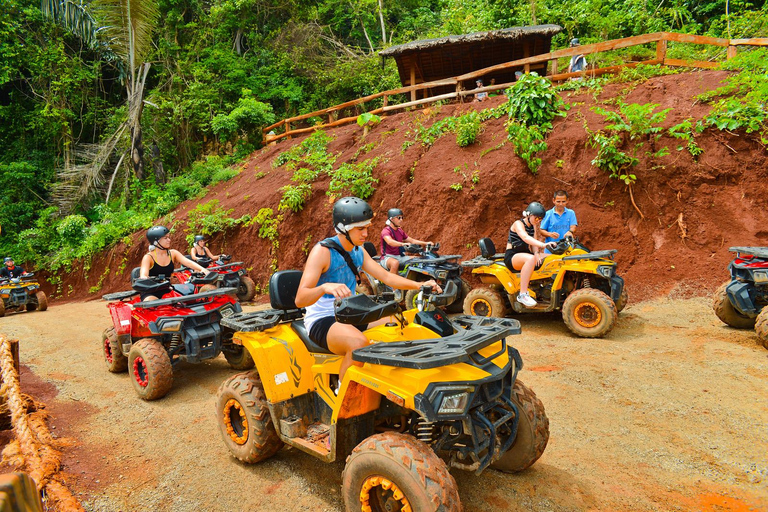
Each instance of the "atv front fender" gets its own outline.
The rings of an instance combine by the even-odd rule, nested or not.
[[[611,298],[614,303],[618,302],[624,287],[624,279],[619,276],[615,275],[610,278]]]
[[[746,316],[753,318],[759,313],[759,310],[755,303],[750,291],[755,289],[750,284],[738,281],[733,281],[727,286],[726,291],[727,295],[731,303],[738,312]]]

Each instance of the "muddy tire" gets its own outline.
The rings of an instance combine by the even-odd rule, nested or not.
[[[583,288],[574,291],[565,300],[562,309],[563,320],[568,328],[575,334],[581,337],[590,338],[601,337],[605,335],[614,327],[617,317],[616,306],[608,295],[594,288]]]
[[[459,295],[454,302],[450,304],[445,308],[448,313],[462,313],[464,301],[467,296],[471,290],[471,287],[468,282],[461,278],[460,282],[460,286]]]
[[[391,432],[372,435],[359,444],[348,457],[342,476],[342,492],[346,511],[370,510],[374,511],[399,510],[452,512],[461,510],[457,486],[445,463],[425,444],[406,434]]]
[[[357,294],[362,294],[371,296],[375,294],[373,288],[370,283],[367,277],[361,275],[361,283],[357,284],[355,290]]]
[[[6,311],[3,300],[1,298],[0,301],[0,317],[4,317],[6,312]]]
[[[755,329],[757,335],[759,340],[764,347],[768,350],[768,306],[764,306],[763,308],[756,318]]]
[[[615,304],[617,313],[619,313],[626,307],[628,300],[628,296],[627,287],[623,285],[622,291],[618,300]]]
[[[40,494],[32,477],[25,473],[17,472],[0,475],[0,510],[7,511],[43,512],[43,507]]]
[[[732,327],[742,329],[749,329],[755,327],[756,319],[745,316],[735,309],[731,303],[727,295],[726,289],[731,281],[727,281],[720,286],[715,293],[713,301],[713,308],[715,313],[722,322]]]
[[[251,372],[236,374],[222,383],[217,393],[216,406],[217,422],[225,444],[234,457],[243,462],[254,463],[268,459],[277,453],[283,445],[276,431],[271,418],[263,385],[256,370]]]
[[[48,307],[48,302],[46,294],[41,290],[35,293],[37,300],[37,309],[40,311],[46,311]]]
[[[404,301],[406,310],[415,309],[416,307],[416,298],[420,290],[408,290],[405,295]],[[431,311],[436,309],[435,306],[430,303],[424,311]]]
[[[226,360],[233,369],[242,371],[254,368],[255,363],[249,351],[244,346],[233,344],[233,352],[225,351],[224,354]]]
[[[206,284],[201,286],[197,293],[202,293],[215,290],[219,287],[213,284]]]
[[[121,373],[127,371],[128,365],[128,358],[123,354],[116,335],[114,327],[108,327],[102,334],[102,349],[104,357],[108,370],[113,373]]]
[[[485,287],[469,290],[463,304],[463,310],[464,314],[469,315],[489,317],[504,317],[506,313],[506,309],[503,298],[500,292],[491,288]]]
[[[241,276],[240,280],[238,285],[236,294],[239,301],[243,302],[252,300],[255,295],[256,289],[254,281],[248,276]]]
[[[132,378],[132,384],[139,397],[145,400],[153,400],[161,398],[169,392],[172,386],[173,379],[172,366],[167,352],[160,342],[150,338],[143,338],[134,343],[128,355],[128,368]]]
[[[546,415],[542,402],[536,397],[535,393],[517,379],[513,387],[511,399],[521,413],[519,418],[516,439],[512,445],[498,460],[491,464],[491,468],[504,472],[513,473],[525,470],[539,459],[547,446],[549,437],[549,421]]]

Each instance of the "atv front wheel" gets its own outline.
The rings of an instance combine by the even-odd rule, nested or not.
[[[405,295],[405,310],[416,309],[416,298],[420,290],[408,290]],[[430,303],[423,311],[430,311],[435,310],[435,306]]]
[[[424,443],[407,434],[392,432],[385,432],[368,437],[356,447],[348,458],[342,476],[342,490],[346,511],[356,511],[367,510],[381,512],[410,510],[415,511],[433,511],[456,512],[461,510],[457,486],[445,463]]]
[[[463,314],[470,315],[488,317],[504,317],[506,312],[503,298],[500,292],[491,288],[485,287],[470,290],[467,294],[463,304]]]
[[[256,365],[249,351],[244,346],[233,344],[231,350],[224,351],[225,358],[231,367],[236,370],[250,370]]]
[[[628,294],[626,286],[622,286],[622,291],[618,300],[615,304],[617,313],[619,313],[625,308],[628,301]]]
[[[726,290],[731,281],[727,281],[720,286],[715,293],[713,301],[713,309],[720,320],[731,327],[742,329],[749,329],[755,326],[756,319],[748,317],[742,314],[734,308],[727,294]]]
[[[256,291],[255,283],[250,277],[246,276],[241,276],[237,289],[237,297],[240,302],[250,301],[254,298]]]
[[[516,438],[512,445],[498,460],[491,464],[491,467],[497,470],[510,473],[523,471],[529,467],[541,457],[548,443],[549,435],[549,422],[542,403],[531,390],[517,379],[512,390],[511,400],[516,406],[520,414],[518,421]]]
[[[755,326],[755,330],[757,334],[760,341],[765,348],[768,349],[768,306],[765,306],[757,316]]]
[[[222,383],[217,393],[216,410],[219,425],[225,444],[234,457],[243,462],[254,463],[268,459],[277,453],[283,445],[274,427],[267,404],[267,399],[258,372],[252,372],[236,374]]]
[[[604,336],[614,327],[617,317],[616,306],[608,295],[594,288],[582,288],[572,292],[565,300],[562,309],[562,316],[567,327],[575,334],[581,337],[591,338]]]
[[[128,360],[121,350],[114,327],[109,327],[102,332],[102,347],[105,360],[109,371],[113,373],[121,373],[127,371],[128,365]]]
[[[134,343],[128,355],[128,366],[133,378],[131,379],[134,387],[139,397],[145,400],[153,400],[161,398],[169,392],[172,386],[173,378],[172,366],[167,352],[160,342],[150,338],[143,338]]]

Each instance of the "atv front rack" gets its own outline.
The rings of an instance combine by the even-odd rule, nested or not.
[[[447,337],[430,339],[396,342],[379,342],[353,351],[352,359],[359,362],[412,369],[428,369],[460,363],[466,363],[483,366],[508,350],[505,337],[521,333],[519,321],[512,319],[460,315],[450,320],[459,328],[457,332]],[[501,340],[501,350],[488,356],[477,354],[480,350]]]
[[[613,259],[613,255],[617,252],[616,248],[611,250],[593,251],[585,254],[581,254],[565,256],[561,259],[565,261],[586,260],[609,259]]]
[[[134,308],[141,308],[145,309],[158,307],[160,306],[184,304],[194,302],[201,299],[211,298],[222,295],[234,295],[238,291],[234,288],[219,288],[219,289],[198,293],[196,294],[170,298],[139,302],[133,305]]]
[[[752,255],[758,258],[764,259],[768,259],[768,247],[737,247],[730,247],[728,251],[738,253],[742,255]]]
[[[272,328],[281,323],[288,322],[302,318],[305,313],[305,308],[287,310],[271,309],[253,312],[243,312],[232,315],[221,320],[221,325],[235,331],[244,332],[260,332]]]

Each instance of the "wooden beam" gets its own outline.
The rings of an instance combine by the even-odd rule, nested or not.
[[[687,60],[679,59],[665,59],[664,64],[668,66],[679,67],[687,67],[709,69],[716,69],[720,67],[720,63],[717,62],[705,61]]]
[[[415,75],[416,77],[415,63],[411,61],[410,74],[410,81],[409,85],[414,87],[415,83]],[[411,101],[415,101],[416,99],[416,90],[412,88],[411,93]]]
[[[718,38],[706,36],[687,34],[664,32],[663,35],[664,40],[669,41],[673,41],[685,43],[700,44],[705,44],[724,47],[728,46],[730,43],[729,39]]]
[[[430,103],[446,99],[453,99],[457,97],[457,92],[448,93],[436,96],[413,101],[406,103],[387,106],[382,108],[382,112],[389,112],[395,110],[406,108],[423,104]]]
[[[737,46],[741,45],[762,46],[768,46],[768,38],[750,38],[746,39],[730,39],[730,45]]]
[[[591,77],[596,76],[600,76],[606,74],[613,74],[621,72],[622,69],[627,68],[633,68],[639,65],[652,65],[659,64],[662,62],[655,59],[645,61],[594,69],[568,73],[562,73],[547,77],[553,82],[566,80],[572,78],[578,78],[587,76]]]

